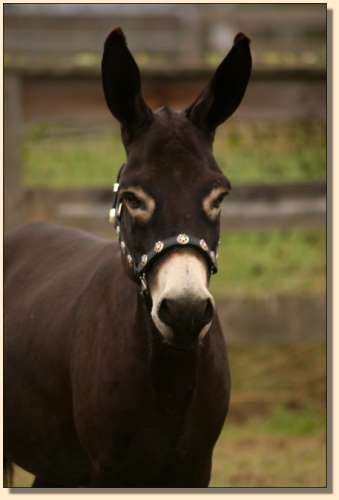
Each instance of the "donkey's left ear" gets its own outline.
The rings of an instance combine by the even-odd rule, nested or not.
[[[105,42],[102,63],[102,79],[104,92],[107,104],[114,117],[120,122],[122,129],[130,140],[138,132],[142,130],[152,121],[153,115],[152,111],[146,104],[142,96],[140,71],[134,59],[127,46],[124,34],[119,27],[110,33]]]
[[[217,69],[210,83],[194,102],[186,111],[187,117],[196,125],[201,129],[210,134],[214,133],[215,128],[232,115],[239,105],[244,95],[251,74],[252,62],[249,45],[250,41],[244,34],[238,33],[234,40],[233,46],[228,54],[224,59]]]

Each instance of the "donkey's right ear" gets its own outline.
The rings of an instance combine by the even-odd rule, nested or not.
[[[146,105],[141,92],[141,82],[140,73],[137,65],[126,44],[125,36],[119,27],[110,33],[105,42],[102,63],[102,78],[104,93],[108,107],[114,116],[120,123],[124,132],[126,132],[129,140],[151,123],[153,116],[151,109]]]

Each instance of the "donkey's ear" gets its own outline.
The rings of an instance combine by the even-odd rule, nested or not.
[[[244,34],[238,33],[234,40],[233,46],[228,54],[221,63],[217,69],[210,83],[193,103],[186,111],[187,117],[197,126],[212,135],[216,127],[226,120],[238,107],[243,97],[251,74],[252,62],[249,45],[250,41]]]
[[[125,37],[121,29],[117,28],[110,33],[105,42],[102,63],[102,78],[104,93],[108,107],[129,137],[133,136],[152,121],[153,114],[144,101],[141,91],[141,81],[139,69],[132,55],[127,47]]]

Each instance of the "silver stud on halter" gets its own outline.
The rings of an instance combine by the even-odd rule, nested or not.
[[[111,224],[115,224],[116,217],[117,213],[117,211],[115,207],[112,207],[109,212],[109,221]],[[119,183],[115,182],[113,185],[113,193],[115,193],[115,197],[119,189]],[[118,215],[120,215],[119,213]],[[120,209],[120,206],[119,207]]]
[[[199,243],[201,248],[205,251],[207,252],[208,250],[208,246],[205,240],[203,239],[201,239]]]
[[[211,259],[216,266],[217,258],[217,257],[214,251],[211,251],[209,252]]]
[[[148,256],[145,254],[143,254],[141,258],[141,263],[144,267],[147,264],[148,260]]]
[[[185,234],[186,233],[182,233],[177,236],[177,242],[182,245],[184,245],[188,244],[190,239],[188,238],[190,237]]]
[[[164,247],[164,243],[161,241],[157,241],[159,242],[156,242],[154,246],[154,250],[156,253],[160,253],[163,249]]]
[[[112,224],[116,223],[115,222],[116,213],[116,209],[115,208],[111,208],[109,212],[109,222]]]

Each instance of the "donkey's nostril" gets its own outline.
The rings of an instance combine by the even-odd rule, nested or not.
[[[176,312],[175,301],[170,299],[163,299],[161,303],[158,311],[158,315],[161,320],[162,321],[167,324],[170,325],[176,315]]]
[[[174,336],[179,343],[184,343],[191,342],[196,339],[203,328],[206,325],[212,320],[214,312],[214,308],[210,299],[191,299],[189,300],[164,298],[161,302],[158,311],[158,317],[162,322],[171,327]]]
[[[202,322],[203,320],[204,324],[207,324],[212,320],[214,312],[214,308],[212,303],[210,299],[207,299],[206,302],[205,309],[202,318]]]

